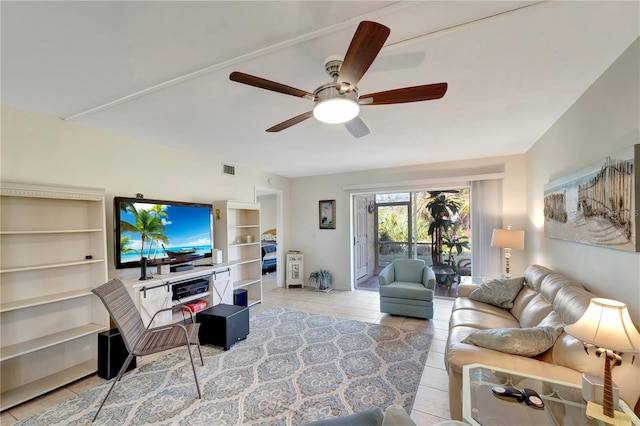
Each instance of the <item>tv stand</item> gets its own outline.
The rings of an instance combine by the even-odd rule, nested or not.
[[[209,307],[222,303],[233,304],[233,287],[231,283],[231,266],[227,264],[221,264],[214,267],[203,267],[195,268],[195,265],[187,265],[189,270],[161,275],[157,275],[146,281],[140,281],[133,277],[121,278],[142,316],[145,326],[149,325],[150,320],[158,310],[170,307],[177,303],[185,303],[203,299]],[[173,300],[173,287],[202,281],[209,280],[209,291],[183,296],[178,300]],[[155,317],[153,326],[159,326],[178,322],[184,319],[182,313],[178,311],[174,312],[167,311],[159,314]]]

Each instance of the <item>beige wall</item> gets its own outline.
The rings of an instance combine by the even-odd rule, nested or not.
[[[254,202],[256,186],[283,190],[286,198],[289,179],[236,165],[236,175],[232,177],[221,174],[221,160],[198,155],[142,140],[128,138],[81,125],[38,114],[27,112],[3,105],[1,113],[2,122],[1,137],[1,179],[106,188],[107,229],[112,229],[113,196],[133,196],[141,192],[146,198],[209,203],[215,200],[229,199]],[[109,269],[112,274],[114,267],[112,252],[112,232],[108,232]]]
[[[544,238],[543,199],[544,185],[550,181],[597,161],[624,148],[640,142],[640,110],[639,106],[640,46],[637,39],[634,44],[600,77],[533,147],[526,155],[528,216],[526,250],[529,263],[541,264],[563,273],[581,283],[598,295],[623,301],[628,304],[634,322],[640,325],[640,254],[552,239]],[[640,216],[636,213],[636,220],[640,220]]]
[[[291,198],[296,201],[291,204],[291,219],[286,249],[298,249],[305,253],[305,272],[321,268],[330,270],[334,277],[334,287],[338,289],[350,289],[354,273],[350,259],[352,247],[351,195],[358,190],[345,190],[345,186],[366,186],[372,190],[389,191],[388,185],[382,188],[381,184],[398,183],[398,189],[442,189],[452,183],[462,183],[459,177],[493,173],[504,173],[503,190],[503,209],[505,224],[511,224],[514,229],[523,229],[526,223],[525,186],[525,159],[524,155],[502,157],[384,169],[369,171],[300,178],[293,180],[291,186]],[[336,199],[336,230],[320,230],[318,223],[318,200]],[[513,274],[522,274],[527,265],[524,252],[514,251],[511,263]],[[438,181],[438,183],[414,184],[415,181],[431,182]],[[489,250],[500,250],[488,247]]]
[[[260,215],[261,221],[261,226],[262,232],[272,229],[276,229],[276,195],[262,195],[256,197],[256,201],[260,203],[261,207]]]

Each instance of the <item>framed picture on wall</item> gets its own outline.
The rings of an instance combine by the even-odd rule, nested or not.
[[[320,200],[319,203],[319,229],[336,229],[336,200]]]
[[[544,188],[545,237],[554,238],[615,249],[636,252],[640,251],[639,232],[637,220],[640,209],[640,180],[638,166],[640,162],[640,144],[636,144],[583,168],[549,182]]]

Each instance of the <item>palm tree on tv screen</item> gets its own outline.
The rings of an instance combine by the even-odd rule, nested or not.
[[[121,203],[121,210],[129,213],[134,217],[133,224],[122,220],[120,225],[122,230],[135,233],[139,233],[141,238],[141,243],[140,254],[142,259],[144,252],[145,241],[150,241],[150,248],[153,241],[162,240],[168,243],[168,239],[164,233],[166,229],[162,219],[162,214],[157,213],[158,209],[163,207],[157,204],[153,209],[147,210],[143,209],[137,210],[133,202]],[[166,212],[161,212],[166,216]]]

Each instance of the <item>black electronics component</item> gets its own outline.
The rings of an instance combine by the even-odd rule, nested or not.
[[[523,388],[522,391],[522,395],[527,405],[540,409],[544,408],[544,403],[542,399],[536,391],[531,389]]]
[[[116,377],[129,354],[127,350],[122,337],[118,329],[116,328],[98,334],[98,369],[97,376],[108,380]],[[136,367],[136,357],[133,357],[126,371],[128,371]]]
[[[173,295],[172,300],[178,300],[190,296],[206,292],[209,290],[209,279],[199,279],[181,283],[172,285]]]
[[[521,391],[517,389],[512,387],[495,386],[491,389],[495,396],[502,397],[515,398],[519,402],[523,401],[524,397]]]
[[[190,270],[194,269],[194,264],[192,263],[184,263],[182,264],[174,265],[170,266],[170,272],[178,272]]]

